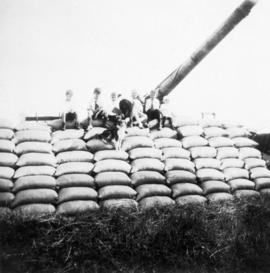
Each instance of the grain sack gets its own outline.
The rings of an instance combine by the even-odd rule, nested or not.
[[[260,167],[266,167],[266,162],[264,160],[257,158],[247,158],[244,160],[245,164],[245,168],[249,170],[253,168]]]
[[[197,170],[196,175],[200,182],[202,182],[212,180],[224,181],[225,177],[223,173],[221,171],[214,169],[206,168],[201,169]]]
[[[241,199],[242,198],[258,198],[260,197],[260,193],[254,190],[244,189],[240,190],[236,190],[234,193],[234,194],[236,197]]]
[[[14,142],[15,144],[19,144],[19,143],[32,141],[45,142],[49,142],[51,139],[50,132],[41,130],[24,130],[22,131],[18,131],[15,133]]]
[[[123,141],[122,148],[125,151],[129,151],[136,148],[143,147],[152,147],[154,146],[154,142],[149,138],[144,136],[130,136],[132,137],[128,137]]]
[[[166,172],[166,177],[169,184],[172,185],[178,183],[186,183],[184,182],[192,183],[196,183],[196,178],[195,174],[187,171],[181,170],[174,170]]]
[[[93,159],[93,154],[87,151],[69,151],[65,152],[62,152],[57,154],[56,156],[56,160],[58,164],[66,163],[71,162],[91,162]]]
[[[99,209],[99,205],[94,201],[90,200],[74,200],[72,201],[64,202],[57,206],[56,214],[68,216],[74,216],[87,213],[90,212],[96,211]]]
[[[0,152],[7,152],[11,153],[15,150],[15,146],[13,142],[9,140],[4,139],[0,139]]]
[[[12,190],[12,192],[16,193],[23,190],[32,189],[47,188],[51,189],[55,189],[56,187],[56,181],[54,177],[45,175],[33,175],[31,176],[27,176],[21,177],[15,181],[14,186]]]
[[[23,166],[16,170],[15,175],[14,173],[14,178],[16,178],[16,179],[24,176],[39,175],[44,175],[53,176],[55,172],[55,168],[51,166]]]
[[[25,217],[39,217],[47,215],[51,215],[55,213],[55,207],[51,204],[25,204],[27,205],[23,205],[16,207],[14,210],[13,209],[14,213],[21,215]]]
[[[106,143],[104,142],[100,139],[90,139],[86,144],[87,149],[92,153],[95,153],[99,151],[108,150],[113,150],[114,148],[114,147],[113,143]]]
[[[14,175],[15,172],[13,168],[10,167],[0,166],[0,178],[8,179],[12,179]]]
[[[177,133],[176,131],[171,129],[172,128],[163,128],[160,130],[152,131],[150,136],[151,136],[152,139],[165,138],[175,138],[177,137]]]
[[[220,202],[229,201],[233,199],[233,195],[229,193],[223,192],[218,192],[216,193],[212,193],[207,195],[206,198],[211,202]]]
[[[194,160],[195,165],[197,170],[204,168],[210,168],[219,170],[221,169],[220,162],[220,161],[214,158],[198,158]]]
[[[179,183],[172,185],[172,195],[173,199],[175,199],[181,196],[188,195],[201,195],[203,194],[203,190],[197,185],[192,183]]]
[[[14,136],[14,132],[10,129],[0,129],[0,139],[2,139],[11,140]]]
[[[240,178],[238,179],[234,179],[229,181],[228,183],[231,188],[231,191],[234,192],[234,191],[244,189],[248,189],[253,190],[255,187],[255,183],[247,179],[244,179]]]
[[[145,184],[137,187],[136,190],[138,194],[136,200],[139,201],[143,199],[144,198],[154,196],[170,196],[171,194],[171,189],[165,185],[159,184]]]
[[[57,192],[51,189],[26,189],[28,190],[23,190],[18,192],[15,197],[11,205],[14,208],[21,205],[37,203],[46,204],[55,204],[57,200]]]
[[[31,152],[42,153],[51,153],[52,151],[52,146],[50,143],[40,142],[25,142],[18,144],[15,149],[15,153],[19,155],[27,153],[33,153]]]
[[[242,148],[240,148],[239,151],[239,157],[244,160],[244,159],[249,158],[259,158],[261,159],[262,157],[261,152],[258,150],[254,148],[246,147]]]
[[[170,147],[172,148],[166,148],[162,149],[163,154],[163,158],[165,159],[170,158],[179,158],[190,159],[190,152],[187,150],[180,148]]]
[[[211,181],[206,181],[200,184],[201,187],[203,191],[203,194],[206,195],[211,193],[222,192],[230,192],[230,187],[227,183],[220,181],[213,180]]]
[[[130,164],[122,160],[108,159],[104,160],[103,160],[96,162],[93,171],[95,173],[106,172],[111,171],[115,171],[127,173],[127,174],[130,173],[131,169],[131,168]]]
[[[230,138],[224,137],[212,137],[214,138],[209,138],[208,141],[210,146],[215,148],[226,147],[233,147],[233,142]]]
[[[121,199],[112,199],[106,200],[101,202],[101,206],[106,209],[110,210],[115,209],[137,209],[138,205],[137,201],[130,199],[123,198]]]
[[[176,198],[175,203],[176,201],[176,204],[181,206],[191,204],[202,204],[206,202],[207,200],[206,198],[200,195],[194,195],[190,194],[192,195],[179,196],[181,197]]]
[[[13,187],[13,183],[12,181],[8,179],[0,178],[0,192],[7,192],[11,191]]]
[[[230,180],[242,178],[244,179],[248,179],[249,177],[249,173],[246,169],[240,168],[227,168],[223,170],[225,177],[226,181],[230,181]]]
[[[11,121],[4,119],[1,118],[0,121],[0,129],[9,129],[13,130],[15,127],[14,125]]]
[[[64,124],[63,120],[61,119],[55,119],[51,121],[49,121],[48,120],[47,125],[54,130],[61,130],[63,128]]]
[[[56,177],[67,174],[76,174],[74,173],[83,174],[88,174],[92,171],[94,166],[92,163],[88,162],[67,162],[69,163],[64,163],[58,166],[56,170],[55,175]]]
[[[90,187],[95,188],[94,179],[92,176],[85,174],[80,174],[76,173],[74,174],[67,174],[59,176],[56,181],[57,185],[58,188],[75,187]]]
[[[14,199],[14,194],[10,192],[0,192],[0,207],[10,207],[10,206]]]
[[[131,180],[126,173],[114,171],[115,172],[104,172],[98,173],[95,177],[95,184],[96,184],[98,188],[100,188],[104,186],[113,185],[122,185],[131,186]]]
[[[96,201],[98,196],[96,190],[92,189],[94,188],[86,187],[66,187],[68,188],[63,188],[59,190],[58,197],[58,204],[69,201],[80,200],[89,200]]]
[[[203,134],[203,131],[201,126],[195,125],[188,125],[186,126],[182,126],[177,129],[179,133],[182,137],[193,136],[199,136]]]
[[[235,137],[237,138],[233,138],[232,140],[234,144],[237,148],[250,147],[254,147],[258,146],[258,143],[246,137]]]
[[[136,187],[146,184],[165,184],[165,177],[161,174],[159,172],[151,171],[138,171],[140,172],[136,172],[131,175],[131,181],[135,188]]]
[[[175,205],[175,202],[170,197],[166,196],[151,196],[153,197],[148,197],[141,200],[139,203],[141,209],[144,210],[155,208],[166,207],[170,207]]]
[[[69,139],[65,140],[61,140],[54,143],[53,147],[53,151],[56,153],[64,152],[67,151],[83,151],[87,150],[86,147],[86,145],[84,141],[80,139]]]
[[[162,160],[162,151],[158,149],[154,148],[136,148],[129,151],[129,155],[130,159],[135,160],[135,159],[144,158],[155,158],[161,160]]]
[[[106,129],[105,127],[94,127],[90,129],[85,133],[84,138],[84,140],[88,141],[89,140],[98,137],[96,136],[100,136]]]
[[[185,170],[190,172],[195,173],[195,166],[193,162],[187,159],[171,158],[165,160],[165,171],[178,170]]]
[[[159,139],[155,139],[154,144],[155,142],[155,147],[159,149],[170,148],[168,147],[182,148],[182,144],[179,140],[168,138],[157,138]]]
[[[160,160],[153,158],[140,158],[142,159],[137,159],[135,160],[131,163],[132,169],[131,171],[132,173],[140,171],[153,171],[162,172],[164,169],[164,165]]]
[[[244,161],[240,159],[236,158],[226,158],[221,160],[221,169],[223,170],[227,168],[243,168],[244,166]]]
[[[100,200],[114,199],[123,198],[129,198],[133,199],[135,198],[137,193],[135,190],[128,186],[118,185],[111,185],[109,186],[105,186],[100,189],[99,188],[98,195]]]
[[[103,151],[99,151],[95,153],[94,158],[95,161],[99,161],[109,159],[115,159],[120,160],[127,161],[129,156],[128,153],[125,152],[121,150],[107,150]]]
[[[262,178],[270,178],[270,172],[267,168],[261,167],[257,167],[250,170],[250,175],[251,179],[255,179]]]
[[[141,129],[138,127],[129,127],[131,128],[126,128],[126,135],[127,137],[134,136],[144,136],[148,137],[150,134],[149,129],[147,128]]]
[[[207,147],[208,146],[204,147],[194,147],[190,149],[191,155],[191,156],[193,159],[200,158],[212,158],[216,157],[216,153],[217,153],[216,149],[212,147]]]
[[[84,130],[82,129],[67,129],[62,131],[60,130],[56,131],[52,133],[52,143],[56,142],[60,140],[71,139],[79,139],[83,137],[84,135]]]
[[[50,132],[51,130],[51,129],[47,124],[43,122],[30,121],[27,121],[20,123],[16,128],[17,131],[32,130],[46,131]]]
[[[222,122],[213,118],[209,119],[205,119],[205,118],[201,120],[200,119],[199,123],[203,128],[212,127],[220,127],[222,126]]]
[[[222,148],[217,148],[217,158],[221,160],[223,159],[230,158],[237,158],[239,157],[239,153],[237,149],[233,147],[220,147]]]
[[[188,149],[193,147],[197,147],[206,146],[208,145],[208,141],[204,138],[200,136],[186,136],[188,137],[184,137],[181,141],[183,145],[184,148]]]
[[[0,166],[14,167],[18,159],[18,158],[15,154],[11,153],[0,152]]]
[[[226,131],[228,135],[230,138],[241,137],[245,137],[249,136],[249,133],[245,128],[241,127],[230,127],[232,128],[227,128]]]
[[[222,137],[227,136],[227,134],[226,130],[223,129],[219,127],[207,127],[209,128],[205,128],[204,131],[205,136],[207,139],[215,137]]]
[[[27,153],[22,155],[21,155],[16,165],[20,167],[23,166],[36,166],[45,165],[52,166],[56,166],[56,159],[54,155],[53,154],[39,153]]]
[[[256,190],[260,190],[266,188],[270,188],[270,178],[258,178],[254,180],[255,184],[255,188]]]

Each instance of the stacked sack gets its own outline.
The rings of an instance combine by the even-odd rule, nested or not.
[[[160,150],[154,148],[154,141],[150,138],[149,129],[140,129],[137,127],[127,128],[126,136],[123,142],[122,149],[129,153],[132,169],[131,181],[137,193],[137,200],[142,209],[146,209],[158,206],[170,205],[173,201],[169,198],[171,191],[165,184],[165,179],[162,173],[164,169],[164,165],[161,161],[162,154]]]
[[[157,132],[158,136],[155,140],[155,146],[162,150],[165,167],[167,181],[172,189],[172,196],[176,203],[180,205],[191,203],[195,203],[205,201],[205,198],[200,195],[202,191],[196,184],[195,168],[194,164],[190,158],[190,152],[186,149],[182,147],[182,144],[179,140],[175,139],[177,137],[177,133],[173,129],[169,135],[169,129],[162,129],[166,132],[167,130],[167,136],[162,132]]]
[[[132,188],[131,181],[129,177],[129,174],[131,170],[131,166],[128,162],[128,155],[125,151],[109,150],[105,150],[96,152],[94,157],[95,163],[94,169],[95,177],[95,183],[98,189],[98,195],[101,207],[108,209],[125,208],[137,208],[137,202],[134,200],[136,196],[136,191]]]
[[[203,133],[205,142],[205,148],[200,150],[193,150],[192,155],[196,166],[197,172],[197,176],[204,193],[209,201],[223,201],[232,199],[233,197],[230,192],[230,187],[225,180],[225,176],[223,172],[224,168],[223,166],[224,162],[223,160],[227,160],[226,151],[232,146],[232,142],[227,136],[227,134],[220,123],[220,122],[214,119],[205,119],[200,122],[203,129]]]
[[[225,176],[227,181],[231,188],[232,193],[237,197],[246,197],[253,196],[258,197],[259,193],[255,191],[255,184],[250,178],[250,172],[253,168],[260,167],[265,167],[265,161],[260,160],[261,156],[260,152],[254,148],[257,144],[252,140],[248,138],[248,132],[245,128],[241,127],[234,126],[230,126],[225,130],[231,140],[234,147],[231,147],[231,154],[230,158],[223,160],[223,167]],[[254,169],[255,173],[257,171]]]
[[[15,212],[21,213],[25,215],[35,215],[50,214],[55,212],[55,206],[58,196],[56,190],[56,182],[53,176],[55,172],[56,160],[54,155],[52,152],[52,147],[50,143],[51,138],[50,129],[47,125],[35,122],[25,122],[18,127],[14,139],[16,146],[15,150],[19,158],[16,164],[18,168],[15,173],[14,177],[15,181],[13,189],[15,196],[12,206]]]
[[[104,127],[91,127],[85,134],[84,139],[87,143],[86,144],[88,150],[93,154],[99,151],[108,150],[113,150],[114,148],[114,147],[113,143],[108,143],[103,141],[100,137],[100,135],[106,131],[106,128]]]
[[[12,191],[13,185],[12,179],[14,174],[14,168],[17,161],[18,157],[14,154],[15,146],[12,140],[14,136],[13,126],[9,121],[5,120],[0,120],[0,213],[10,212],[10,206],[14,198]]]
[[[153,140],[156,141],[159,139],[176,137],[176,133],[169,128],[165,128],[160,131],[153,131],[150,136],[148,129],[139,129],[135,127],[128,130],[126,141],[129,145],[124,146],[125,149],[128,149],[130,158],[132,161],[133,171],[131,178],[134,187],[135,187],[138,194],[137,199],[142,209],[146,209],[154,207],[173,205],[174,201],[170,198],[171,194],[171,189],[166,184],[166,180],[163,174],[164,169],[164,165],[162,162],[162,151],[158,148],[154,148],[154,144]],[[141,140],[131,143],[136,138]]]
[[[61,215],[73,216],[87,212],[97,210],[99,207],[97,201],[98,196],[96,190],[95,191],[94,179],[91,175],[93,168],[93,154],[88,151],[87,150],[85,141],[82,139],[84,135],[84,130],[80,129],[68,129],[64,131],[55,131],[52,135],[52,139],[53,149],[56,155],[57,163],[58,164],[55,175],[57,178],[57,186],[59,190],[58,194],[57,213]]]
[[[205,147],[209,144],[202,136],[202,128],[198,125],[196,121],[186,123],[182,123],[177,129],[180,136],[183,148],[182,149],[182,154],[181,159],[183,162],[180,170],[175,171],[167,172],[167,177],[170,184],[172,184],[173,196],[177,197],[176,201],[178,204],[197,203],[202,203],[206,201],[206,199],[203,195],[203,191],[197,183],[195,163],[191,161],[191,156],[195,159],[205,152],[207,155],[207,149],[210,147]]]

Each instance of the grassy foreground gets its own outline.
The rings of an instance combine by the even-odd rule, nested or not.
[[[47,217],[39,219],[27,219],[16,215],[2,216],[0,220],[0,272],[122,272],[270,272],[270,204],[259,200],[236,200],[229,203],[218,204],[194,205],[144,211],[107,211],[103,210],[76,218]]]

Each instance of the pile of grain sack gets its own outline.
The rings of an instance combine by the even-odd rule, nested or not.
[[[50,128],[46,124],[34,122],[26,122],[16,128],[9,122],[0,119],[0,213],[13,211],[25,214],[39,215],[44,214],[55,214],[71,216],[97,210],[101,208],[111,209],[118,208],[137,208],[146,209],[157,207],[209,202],[226,201],[234,198],[257,197],[270,198],[270,172],[267,168],[260,152],[256,149],[257,143],[248,138],[248,132],[245,128],[231,125],[224,125],[215,120],[207,120],[197,121],[186,119],[174,120],[175,130],[166,127],[160,130],[139,129],[138,127],[128,128],[122,143],[122,150],[115,150],[113,143],[104,142],[100,136],[106,129],[102,127],[94,127],[86,131],[79,129],[70,129],[51,132]]]

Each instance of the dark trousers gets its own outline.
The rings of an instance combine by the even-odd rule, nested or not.
[[[152,120],[157,119],[158,121],[158,125],[160,128],[161,124],[161,120],[162,116],[160,111],[157,109],[153,110],[155,109],[149,109],[146,113],[148,118],[148,122]]]
[[[172,128],[173,126],[172,122],[172,118],[170,117],[163,116],[162,119],[162,127],[164,127],[166,121],[168,121],[170,127]]]

